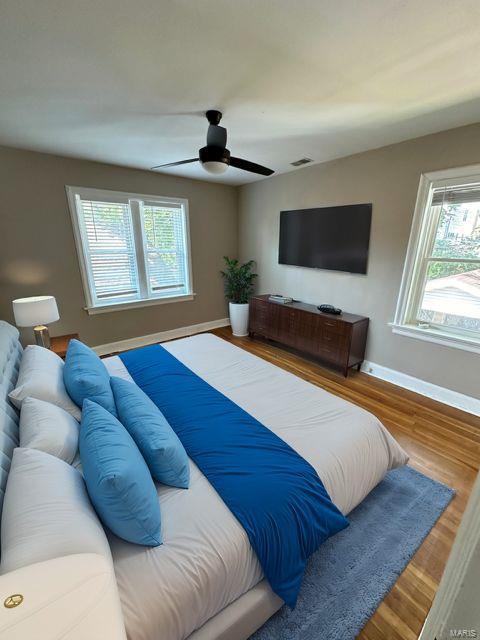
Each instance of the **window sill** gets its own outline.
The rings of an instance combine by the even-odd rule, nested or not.
[[[94,315],[98,314],[138,308],[164,304],[181,302],[194,300],[196,293],[184,294],[161,298],[153,298],[119,303],[92,307],[85,307],[85,309],[89,315]]]
[[[467,351],[475,353],[480,353],[480,340],[471,339],[456,335],[450,334],[431,328],[421,328],[414,325],[403,325],[392,323],[388,323],[392,328],[393,333],[421,340]]]

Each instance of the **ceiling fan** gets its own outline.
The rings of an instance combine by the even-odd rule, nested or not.
[[[254,173],[267,176],[272,175],[274,171],[261,165],[239,158],[231,156],[230,151],[226,148],[227,136],[227,129],[219,125],[222,117],[222,112],[215,110],[207,110],[206,115],[209,125],[207,132],[207,145],[199,150],[198,157],[180,161],[155,166],[151,168],[152,170],[161,168],[170,167],[191,163],[199,161],[207,172],[218,175],[224,173],[230,166]]]

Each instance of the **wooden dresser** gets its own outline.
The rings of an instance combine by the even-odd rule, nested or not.
[[[320,312],[315,306],[299,302],[284,304],[268,301],[268,295],[261,295],[251,298],[250,305],[249,332],[252,337],[257,334],[303,352],[341,369],[346,377],[349,368],[357,366],[359,370],[364,357],[369,320],[367,317],[346,313],[336,316]]]

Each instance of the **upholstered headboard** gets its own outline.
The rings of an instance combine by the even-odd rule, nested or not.
[[[19,415],[8,399],[8,393],[14,388],[18,375],[19,365],[23,349],[18,339],[19,334],[17,329],[11,325],[0,320],[0,515],[3,502],[6,484],[14,447],[18,447],[18,427]]]

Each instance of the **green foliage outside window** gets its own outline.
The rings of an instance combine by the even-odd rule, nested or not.
[[[477,225],[473,225],[470,235],[465,235],[455,232],[455,224],[466,220],[467,216],[472,216],[472,210],[467,206],[453,204],[442,208],[441,214],[433,250],[433,258],[444,258],[459,259],[454,262],[431,261],[428,268],[427,276],[429,280],[458,274],[478,269],[480,264],[462,262],[462,259],[480,259],[480,219],[477,212]],[[480,208],[480,203],[472,203],[474,213],[476,208]]]

